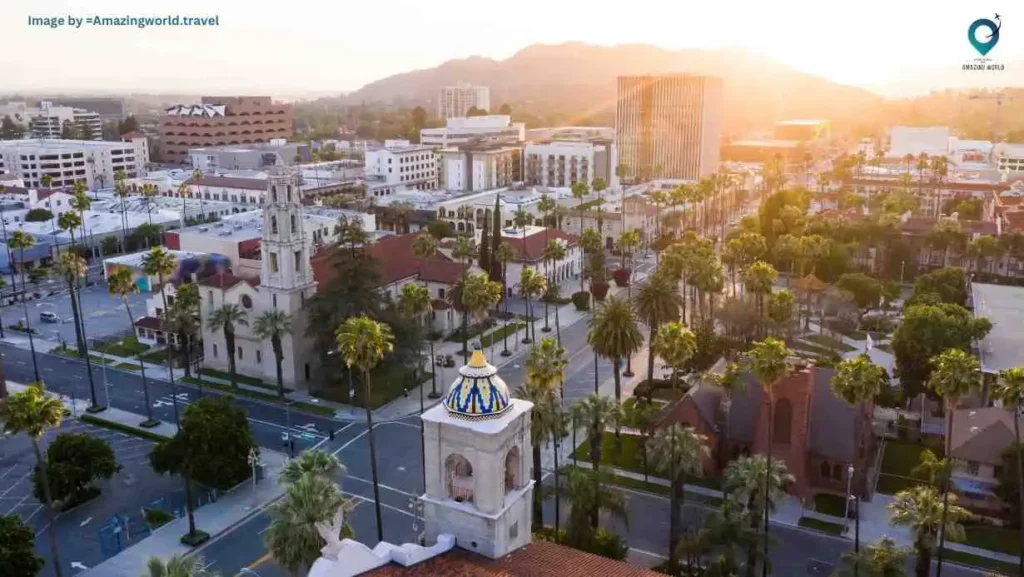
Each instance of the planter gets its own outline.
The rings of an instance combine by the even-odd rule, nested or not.
[[[590,300],[591,296],[589,292],[585,291],[580,291],[572,294],[572,301],[577,311],[587,311],[590,307]]]
[[[596,301],[603,302],[609,290],[609,283],[602,281],[592,281],[590,291]]]
[[[615,270],[612,274],[613,279],[618,287],[625,287],[629,285],[631,273],[630,269],[626,268],[622,268]]]

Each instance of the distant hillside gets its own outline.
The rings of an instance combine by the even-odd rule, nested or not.
[[[492,108],[508,101],[519,110],[526,109],[535,115],[556,111],[611,123],[614,117],[615,79],[617,75],[675,72],[685,72],[721,76],[725,83],[725,127],[731,132],[768,127],[775,121],[787,118],[824,118],[839,124],[856,123],[883,102],[883,98],[869,91],[839,84],[786,67],[773,60],[742,50],[689,50],[671,51],[648,45],[597,46],[577,43],[555,45],[532,45],[503,61],[477,57],[448,61],[435,68],[399,74],[373,82],[348,95],[345,100],[348,104],[373,103],[431,106],[440,87],[461,82],[479,83],[491,87]]]

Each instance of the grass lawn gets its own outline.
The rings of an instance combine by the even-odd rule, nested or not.
[[[852,346],[826,335],[818,334],[813,334],[802,337],[803,340],[823,346],[827,348],[843,352],[846,352],[856,350],[856,348]]]
[[[799,526],[815,530],[834,535],[842,535],[844,527],[842,525],[823,521],[809,517],[801,517],[798,522]]]
[[[525,322],[515,322],[502,327],[484,336],[480,339],[481,347],[486,348],[491,346],[492,342],[496,344],[501,343],[506,334],[507,335],[511,336],[523,327],[527,326]]]
[[[139,371],[141,367],[137,364],[133,363],[125,363],[121,362],[123,363],[118,363],[114,365],[113,364],[114,368],[125,370]]]
[[[800,341],[795,341],[788,347],[798,354],[826,357],[837,353],[836,350],[825,346],[821,346],[813,343]]]
[[[96,345],[92,348],[100,352],[117,356],[129,358],[134,357],[149,350],[150,346],[138,342],[134,335],[117,341],[113,341]]]
[[[881,466],[881,473],[909,477],[913,468],[920,462],[920,456],[925,448],[932,448],[933,452],[937,447],[927,447],[918,444],[901,441],[886,440]],[[935,454],[941,458],[941,449]]]
[[[277,384],[267,383],[259,378],[238,374],[236,377],[236,381],[241,384],[244,384],[261,388],[276,392],[277,388]],[[202,375],[220,379],[230,382],[231,377],[229,372],[203,367],[199,370],[199,374]],[[291,392],[293,389],[285,387],[285,392]]]
[[[74,348],[62,348],[58,347],[51,350],[50,352],[56,355],[80,359],[82,358]],[[93,364],[102,365],[108,362],[106,358],[91,354],[89,354],[89,359]]]
[[[877,492],[890,495],[893,495],[903,490],[922,484],[922,481],[913,478],[884,474],[879,475],[876,488]]]
[[[602,441],[602,463],[608,465],[643,474],[643,467],[641,446],[642,438],[635,435],[622,434],[622,454],[616,460],[615,443],[615,436],[613,432],[605,432]],[[720,489],[720,482],[717,478],[701,477],[687,478],[687,483],[714,489]],[[581,462],[589,462],[590,455],[589,448],[589,441],[585,440],[570,456],[574,456]],[[647,472],[651,476],[662,476],[652,469]]]
[[[846,499],[842,496],[824,493],[819,493],[814,496],[814,510],[818,513],[843,518],[847,511]]]
[[[180,377],[181,381],[211,389],[239,396],[246,397],[272,403],[279,403],[281,399],[275,394],[258,392],[240,388],[236,390],[229,385],[200,379],[195,377]],[[329,407],[302,402],[293,402],[292,409],[307,412],[323,416],[334,416],[334,410]]]
[[[966,537],[964,544],[1013,555],[1020,555],[1020,535],[1019,531],[1005,528],[980,525],[966,527]]]
[[[997,571],[1005,575],[1011,575],[1015,574],[1018,566],[1000,561],[948,549],[945,549],[943,555],[944,560],[989,570]]]
[[[855,331],[850,331],[842,333],[846,336],[854,340],[861,341],[866,340],[867,334],[865,331],[857,330],[853,330]]]
[[[656,483],[646,482],[641,479],[617,475],[610,475],[611,483],[627,489],[644,491],[660,495],[667,497],[670,496],[670,487]],[[713,507],[720,507],[723,502],[722,498],[708,495],[696,494],[691,492],[685,495],[684,504],[694,504],[698,503]]]
[[[143,361],[160,365],[166,364],[167,360],[167,355],[166,350],[162,349],[163,350],[154,350],[138,355],[138,358]]]
[[[386,404],[424,381],[430,387],[431,372],[421,372],[417,381],[413,374],[413,370],[395,363],[387,363],[375,369],[371,374],[371,408],[375,409]],[[336,385],[324,387],[318,387],[316,391],[310,391],[313,395],[332,401],[349,404],[362,408],[364,404],[362,398],[363,385],[360,377],[356,377],[354,381],[356,392],[356,397],[353,401],[349,397],[347,382],[341,386]],[[445,392],[451,383],[438,381],[438,391]],[[346,379],[343,373],[341,379]]]

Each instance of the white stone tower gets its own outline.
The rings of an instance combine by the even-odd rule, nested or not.
[[[458,547],[493,558],[499,558],[529,543],[531,538],[533,481],[529,477],[525,458],[530,448],[530,414],[532,402],[510,398],[506,384],[497,374],[497,369],[486,361],[481,350],[477,347],[442,401],[423,414],[425,445],[426,492],[423,497],[425,526],[427,542],[432,542],[441,534],[454,534]]]
[[[287,385],[302,386],[312,377],[310,347],[305,336],[305,304],[315,293],[315,284],[309,261],[310,244],[307,239],[303,224],[299,174],[286,169],[274,168],[268,177],[266,196],[263,206],[263,225],[261,245],[261,283],[259,289],[261,304],[260,312],[271,310],[281,310],[290,316],[291,332],[282,339],[283,357],[282,367],[283,379]],[[274,382],[276,375],[273,348],[268,340],[262,344],[264,374]],[[255,318],[249,318],[250,325],[255,324]]]

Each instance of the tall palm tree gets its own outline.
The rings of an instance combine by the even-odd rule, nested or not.
[[[428,288],[410,283],[403,287],[398,300],[399,311],[424,327],[425,335],[429,332],[429,314],[432,310],[432,306]],[[420,418],[420,434],[421,458],[425,460],[424,422]],[[420,413],[424,410],[423,386],[419,386]],[[433,341],[427,338],[430,344],[430,358],[433,363],[434,353]],[[432,370],[431,374],[432,388],[436,391],[436,379]],[[424,469],[423,474],[423,486],[425,492],[426,482],[426,473]]]
[[[291,316],[281,310],[275,309],[263,312],[255,321],[253,327],[253,332],[255,336],[271,342],[275,360],[275,372],[279,399],[283,400],[285,393],[284,389],[282,365],[284,356],[282,342],[282,338],[291,332]]]
[[[771,470],[775,402],[774,387],[790,370],[787,359],[791,354],[783,341],[770,337],[755,344],[748,354],[751,360],[752,372],[765,391],[769,401],[768,417],[766,421],[767,433],[766,462],[768,470]],[[766,507],[764,513],[764,550],[768,551],[769,515]],[[764,577],[768,576],[768,566],[765,562],[762,566],[762,573]],[[770,489],[767,485],[768,479],[766,478],[765,494],[770,494]]]
[[[371,319],[365,315],[358,317],[349,317],[337,330],[336,336],[339,351],[349,368],[356,367],[364,371],[363,396],[371,463],[378,541],[383,541],[383,530],[372,416],[372,403],[370,374],[372,369],[388,354],[394,350],[394,337],[389,326]]]
[[[649,347],[653,347],[658,330],[663,323],[672,322],[678,320],[683,301],[678,288],[678,284],[666,274],[657,272],[638,288],[637,294],[632,299],[637,316],[648,326],[649,333],[648,342]],[[648,355],[647,378],[649,383],[653,383],[654,373],[654,352],[650,350]]]
[[[145,577],[220,577],[220,573],[210,569],[202,556],[190,556],[176,555],[165,561],[157,557],[151,557],[148,562]]]
[[[505,304],[505,315],[508,319],[508,301],[507,268],[508,262],[515,258],[516,254],[515,251],[507,241],[503,241],[495,248],[494,257],[500,265],[501,269],[502,300]],[[510,356],[511,352],[508,350],[507,341],[508,331],[504,331],[503,338],[503,347],[502,356]]]
[[[566,543],[575,548],[584,548],[590,544],[597,530],[596,521],[602,512],[609,513],[612,517],[628,521],[628,511],[623,493],[608,481],[608,474],[602,469],[588,470],[574,467],[568,469],[566,485],[562,491],[562,495],[571,507],[566,532]]]
[[[219,328],[224,332],[231,386],[238,389],[235,353],[235,326],[248,326],[247,313],[242,307],[234,303],[226,303],[222,307],[212,310],[206,322],[214,329]]]
[[[288,485],[297,483],[304,475],[315,475],[330,480],[339,475],[345,475],[346,469],[334,455],[318,449],[304,451],[296,457],[285,462],[279,473],[279,481],[283,484]]]
[[[548,289],[545,296],[550,296],[557,299],[559,295],[559,287],[558,283],[560,279],[556,278],[555,265],[565,259],[567,255],[567,250],[565,245],[557,239],[551,239],[548,243],[544,251],[544,259],[548,264],[548,280],[547,278]],[[561,343],[560,326],[559,306],[555,305],[555,316],[556,334],[558,342]],[[545,297],[545,313],[546,317],[545,321],[547,326],[547,304],[549,299]]]
[[[762,261],[757,261],[742,270],[741,275],[745,292],[754,298],[759,313],[763,316],[765,308],[765,298],[770,294],[778,276],[776,269],[769,263]]]
[[[126,267],[118,267],[108,274],[108,290],[110,294],[119,297],[124,305],[126,313],[129,318],[129,325],[133,333],[135,332],[135,319],[131,313],[130,296],[140,291],[135,279],[132,270]],[[159,425],[159,421],[154,419],[152,413],[152,404],[150,398],[149,385],[146,375],[144,362],[139,362],[146,407],[146,419],[139,426],[150,428]]]
[[[643,337],[638,328],[633,308],[627,300],[610,296],[588,321],[589,327],[588,342],[596,354],[612,361],[616,403],[621,404],[621,379],[620,368],[623,358],[630,357],[643,346]],[[616,424],[616,451],[621,454],[621,428]]]
[[[1014,419],[1014,439],[1021,439],[1020,426],[1020,414],[1024,407],[1024,367],[1016,367],[1000,371],[994,392],[994,396],[1002,401],[1004,407],[1012,410]],[[1021,542],[1021,551],[1024,551],[1024,461],[1023,450],[1016,450],[1016,459],[1018,494],[1020,501],[1019,509],[1021,530],[1019,534]],[[1024,556],[1020,556],[1018,560],[1018,574],[1024,576]]]
[[[200,300],[198,288],[194,283],[183,283],[178,286],[174,303],[169,307],[168,316],[169,326],[178,336],[180,351],[182,353],[185,376],[191,377],[191,365],[194,342],[201,329],[200,306]]]
[[[432,303],[426,281],[423,281],[423,291],[416,292],[414,300],[406,303],[407,314],[425,317],[424,323],[426,332],[424,336],[429,343],[431,363],[434,357],[434,343],[431,337],[433,327],[428,314],[432,309]],[[414,256],[419,260],[419,269],[418,273],[422,276],[423,261],[435,255],[439,246],[438,240],[429,234],[421,234],[414,240],[413,247]],[[431,371],[431,387],[430,398],[439,398],[436,385],[436,373]],[[420,312],[414,312],[410,307],[415,303],[415,310]],[[426,295],[425,304],[422,294],[425,290]],[[405,290],[403,286],[403,295]]]
[[[571,187],[571,196],[579,201],[578,211],[579,215],[580,230],[581,238],[584,232],[584,211],[583,209],[584,199],[589,193],[589,188],[586,182],[581,181],[574,183]],[[581,251],[580,271],[581,293],[584,289],[582,270],[585,268],[583,260],[585,251]]]
[[[30,345],[30,352],[33,364],[34,377],[36,382],[41,382],[40,374],[34,346],[34,337],[30,319],[29,310],[27,306],[26,267],[24,256],[25,250],[34,247],[36,243],[34,236],[19,229],[12,232],[8,244],[10,248],[19,252],[21,284],[22,284],[22,300],[25,317],[25,323]]]
[[[564,432],[563,406],[564,392],[564,374],[569,364],[566,349],[548,336],[531,348],[526,359],[526,374],[527,382],[544,391],[547,396],[546,402],[547,410],[551,413],[541,422],[549,428],[548,437],[554,442],[555,470],[555,492],[559,491],[558,451]],[[555,508],[556,529],[559,523],[560,504],[556,499]],[[539,468],[539,459],[534,465]],[[535,470],[535,481],[539,479]],[[540,457],[536,452],[533,457]]]
[[[69,295],[76,323],[76,337],[80,356],[86,361],[86,367],[89,379],[90,391],[90,406],[88,410],[92,412],[98,412],[106,408],[98,403],[95,385],[92,375],[92,363],[83,337],[80,328],[84,334],[84,329],[81,325],[81,316],[79,312],[78,279],[85,274],[87,267],[85,260],[76,252],[66,251],[59,256],[56,264],[51,271],[55,277],[64,281],[69,291]]]
[[[129,189],[125,183],[126,175],[121,169],[114,172],[114,189],[115,195],[119,200],[121,217],[122,237],[122,250],[127,253],[127,207],[126,200],[129,194]]]
[[[57,577],[64,575],[59,553],[53,504],[48,477],[48,468],[40,446],[40,440],[47,430],[60,427],[64,414],[64,406],[58,399],[45,396],[42,383],[31,383],[24,391],[12,394],[0,400],[0,419],[4,424],[4,431],[13,434],[24,432],[30,437],[37,460],[37,470],[40,475],[40,483],[49,519],[47,529],[53,556],[53,566]]]
[[[501,300],[501,284],[490,280],[487,273],[472,274],[460,279],[457,288],[451,292],[452,298],[456,298],[461,306],[461,312],[463,316],[463,349],[465,358],[468,358],[469,323],[470,319],[476,319],[483,316]]]
[[[347,503],[334,483],[320,475],[305,473],[294,482],[285,484],[285,496],[268,510],[271,520],[264,534],[264,542],[277,563],[291,575],[298,577],[306,574],[314,562],[321,557],[321,549],[326,545],[317,528],[316,524],[331,522],[339,508],[347,507]],[[350,527],[343,527],[341,537],[353,537]]]
[[[674,424],[667,428],[660,430],[650,442],[649,454],[656,469],[667,476],[671,483],[669,545],[669,569],[674,571],[678,563],[678,546],[680,535],[682,516],[682,509],[685,498],[684,484],[686,476],[699,476],[703,470],[703,460],[709,457],[710,453],[706,443],[706,436],[698,434],[690,427]]]
[[[641,445],[641,459],[643,467],[644,478],[647,482],[649,465],[648,443],[654,434],[657,423],[656,421],[660,408],[648,399],[634,398],[622,403],[622,421],[624,426],[637,430],[643,441]]]
[[[660,327],[651,346],[651,356],[657,355],[661,357],[665,365],[672,369],[671,378],[671,385],[673,390],[678,390],[678,375],[685,370],[685,366],[696,352],[697,345],[695,335],[681,323],[672,321]],[[653,386],[648,388],[649,394],[648,401],[652,400],[649,395],[653,392]]]
[[[951,446],[954,414],[960,400],[978,388],[981,382],[980,366],[976,357],[959,349],[947,349],[931,360],[933,369],[927,385],[944,401],[947,421],[945,454],[949,456],[952,450]],[[949,475],[943,475],[943,502],[941,523],[945,527],[949,506],[950,495],[949,484]],[[944,532],[940,532],[937,561],[936,577],[941,577],[943,562]]]
[[[857,577],[861,575],[868,577],[906,577],[906,560],[909,550],[896,546],[895,541],[888,537],[883,537],[878,542],[868,546],[866,550],[859,553],[843,553],[842,560],[849,566],[838,571],[834,577]]]
[[[838,365],[837,370],[831,381],[832,389],[837,396],[852,406],[857,413],[857,420],[864,426],[870,426],[870,416],[866,414],[866,405],[875,398],[886,384],[886,374],[883,368],[873,363],[868,355],[863,354],[856,357],[844,360]],[[858,471],[865,473],[859,460],[862,450],[863,429],[856,425],[853,429],[853,442],[851,446],[853,451],[850,464]]]
[[[84,324],[81,318],[80,309],[80,297],[76,297],[79,278],[87,273],[87,269],[84,265],[83,260],[83,270],[79,272],[75,269],[73,277],[69,282],[73,281],[74,287],[69,289],[69,293],[72,297],[72,309],[76,335],[77,350],[80,356],[86,357],[86,351],[84,331]],[[68,211],[60,214],[58,218],[58,225],[60,229],[69,232],[71,243],[71,252],[79,253],[74,251],[75,244],[74,229],[81,226],[82,222],[80,217],[77,213]],[[59,248],[58,249],[58,258],[60,257]]]
[[[542,480],[542,447],[551,438],[557,409],[552,403],[552,397],[549,391],[541,381],[528,378],[525,384],[515,389],[515,397],[535,404],[530,414],[531,422],[532,473],[535,485],[540,487]],[[541,491],[534,491],[533,500],[533,531],[543,527],[543,503],[544,497]]]
[[[542,257],[543,262],[549,287],[554,285],[551,269],[552,262],[548,253],[548,249],[550,245],[549,233],[549,229],[547,221],[549,213],[552,213],[557,207],[557,202],[545,193],[542,193],[538,204],[537,209],[542,215],[542,224],[544,228],[544,241],[545,245]],[[550,332],[549,320],[549,307],[548,299],[544,299],[545,324],[542,332]]]
[[[532,299],[538,298],[546,292],[547,286],[547,282],[543,276],[537,270],[530,268],[523,268],[521,272],[519,286],[519,293],[526,301],[526,308],[533,334],[532,340],[529,329],[522,343],[527,344],[533,342],[536,338],[535,318],[533,312]]]
[[[765,456],[757,455],[749,457],[741,457],[729,463],[725,471],[723,488],[729,495],[731,500],[746,509],[751,529],[756,530],[762,519],[767,518],[784,495],[784,488],[794,481],[794,476],[790,474],[782,461],[769,461]],[[763,541],[763,549],[759,550],[756,543],[751,543],[747,553],[748,557],[745,575],[752,577],[759,557],[767,559],[768,543],[766,537]]]
[[[891,521],[895,526],[906,526],[910,528],[914,537],[914,547],[916,551],[915,577],[929,577],[931,562],[937,548],[941,557],[941,545],[936,542],[945,540],[941,536],[948,536],[951,540],[958,541],[963,539],[965,534],[962,522],[970,517],[970,512],[954,504],[957,496],[953,495],[947,500],[941,499],[935,489],[930,486],[919,485],[899,492],[887,507],[892,514]]]

